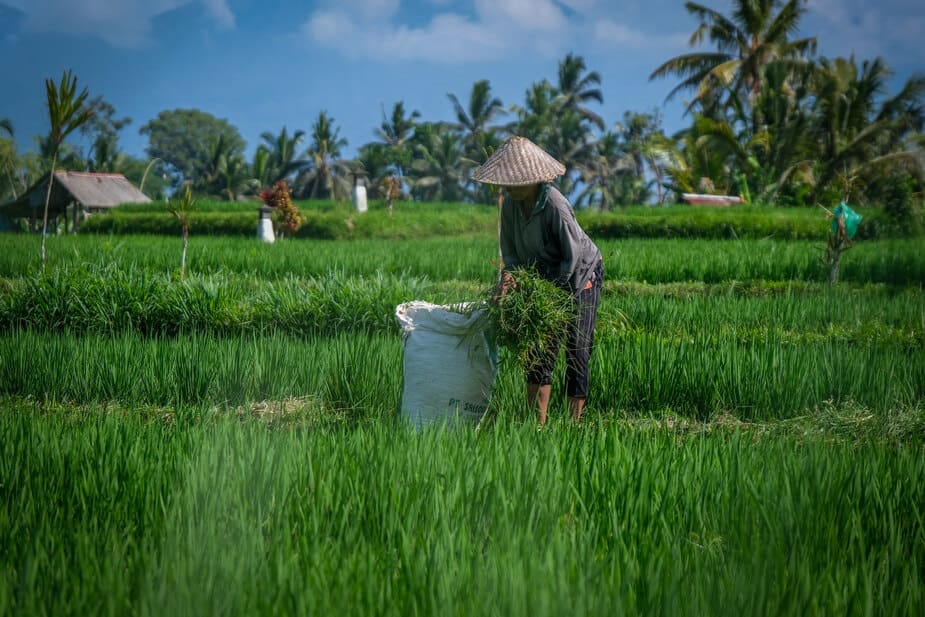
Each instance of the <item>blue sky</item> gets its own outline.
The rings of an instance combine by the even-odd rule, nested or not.
[[[569,52],[583,56],[589,68],[601,74],[604,103],[594,109],[612,126],[627,111],[660,111],[668,132],[684,126],[681,101],[665,104],[664,99],[675,83],[669,80],[648,81],[648,76],[662,61],[690,50],[687,39],[697,25],[679,0],[608,1],[591,0],[318,0],[0,0],[0,117],[11,119],[20,151],[34,150],[34,136],[48,131],[43,80],[71,68],[93,97],[100,95],[133,122],[120,133],[121,148],[143,159],[147,140],[137,130],[165,109],[198,108],[235,124],[246,141],[249,158],[265,130],[276,134],[283,126],[308,131],[322,109],[328,113],[349,143],[344,154],[352,157],[359,146],[373,140],[375,128],[397,100],[429,121],[454,119],[448,92],[467,102],[473,82],[488,78],[494,94],[507,105],[522,104],[529,85],[545,78],[555,83],[558,62]],[[925,72],[925,0],[809,0],[800,36],[817,36],[820,56],[854,56],[860,60],[881,56],[895,72],[891,93],[915,72]],[[703,4],[727,13],[726,0],[702,0]],[[70,140],[85,149],[78,137]]]

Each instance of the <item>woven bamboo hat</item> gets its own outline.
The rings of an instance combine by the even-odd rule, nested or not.
[[[473,172],[471,179],[481,183],[505,186],[522,186],[551,181],[565,173],[565,167],[545,151],[528,139],[520,136],[513,136],[506,141],[479,167]]]

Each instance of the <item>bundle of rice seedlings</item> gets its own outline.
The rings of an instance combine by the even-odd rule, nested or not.
[[[542,277],[535,270],[523,268],[510,271],[516,284],[495,303],[489,303],[489,318],[498,345],[506,348],[525,366],[530,366],[548,355],[553,345],[560,340],[576,318],[575,307],[572,297],[568,293]]]

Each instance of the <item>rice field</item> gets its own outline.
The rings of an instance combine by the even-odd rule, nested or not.
[[[179,276],[180,239],[149,236],[87,236],[50,238],[48,273],[38,270],[37,237],[3,236],[0,266],[0,615],[321,614],[442,615],[640,615],[921,614],[925,608],[925,260],[920,239],[861,241],[844,257],[841,286],[829,288],[813,242],[767,240],[601,240],[607,270],[586,417],[580,426],[566,421],[558,384],[554,387],[551,425],[537,432],[524,396],[521,369],[504,349],[487,422],[479,429],[414,431],[400,422],[402,346],[393,308],[409,299],[448,303],[485,299],[496,276],[496,248],[490,235],[415,240],[289,241],[266,246],[249,239],[192,237],[185,276]]]

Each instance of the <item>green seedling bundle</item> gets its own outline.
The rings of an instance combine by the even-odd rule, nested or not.
[[[489,304],[490,321],[497,343],[508,350],[522,366],[529,366],[549,355],[568,329],[573,326],[576,318],[575,305],[570,295],[529,268],[519,268],[509,271],[514,282],[508,291]]]

